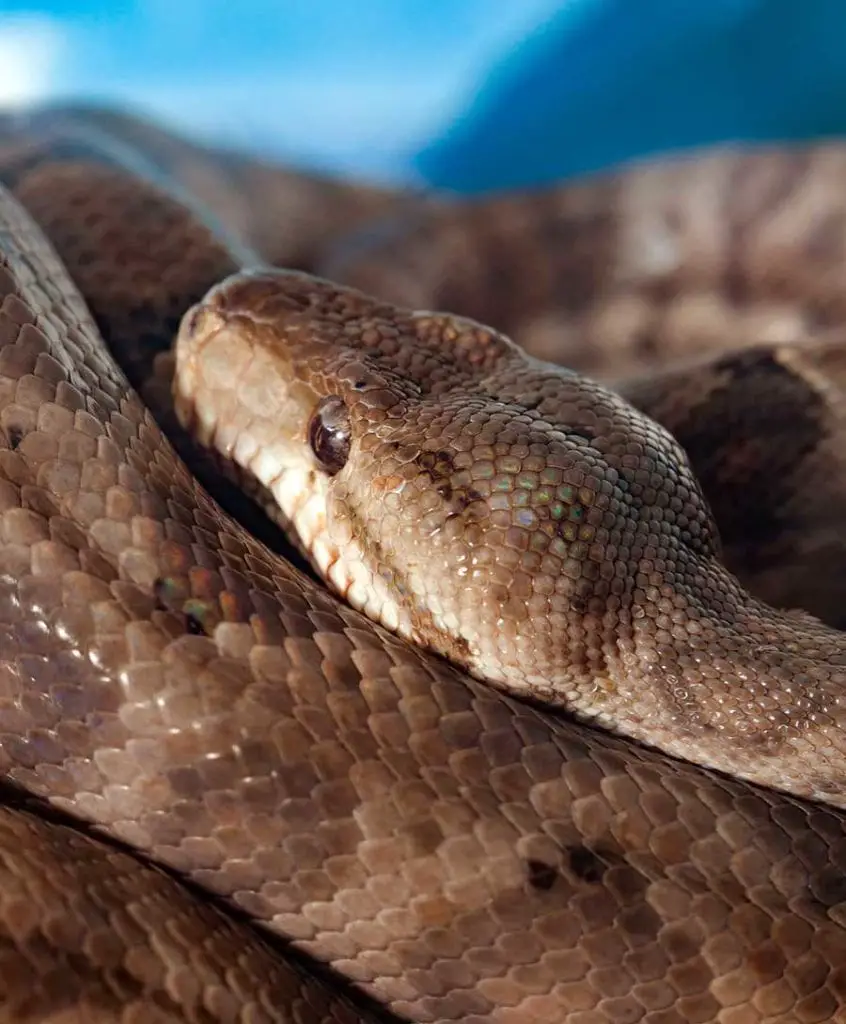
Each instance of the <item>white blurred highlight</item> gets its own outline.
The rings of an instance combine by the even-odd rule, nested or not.
[[[51,19],[38,15],[22,15],[18,17],[5,17],[0,20],[0,104],[11,106],[43,99],[51,93],[57,68],[66,45],[66,37],[60,26]]]

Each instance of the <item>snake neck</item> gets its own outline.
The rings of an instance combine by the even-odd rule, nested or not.
[[[455,632],[455,616],[391,614],[389,624],[466,668],[475,675],[516,696],[551,703],[582,718],[683,759],[798,795],[846,806],[846,741],[843,734],[843,695],[846,684],[846,637],[802,612],[776,610],[750,597],[714,558],[699,558],[690,562],[684,582],[644,562],[632,576],[632,587],[621,597],[540,618],[513,616],[518,598],[503,585],[498,629],[485,634]],[[488,587],[484,599],[490,600],[494,587]]]
[[[830,799],[837,791],[846,794],[846,751],[842,734],[842,706],[846,675],[846,637],[802,612],[777,610],[748,596],[721,564],[704,560],[689,588],[666,582],[633,591],[628,626],[618,626],[616,650],[606,663],[607,676],[594,681],[594,695],[577,697],[575,710],[670,753],[766,785],[810,797]]]
[[[515,696],[554,705],[581,718],[681,758],[777,789],[846,806],[846,741],[843,734],[841,703],[846,680],[846,636],[803,613],[776,610],[750,596],[712,554],[678,549],[664,559],[645,558],[616,577],[620,586],[560,575],[552,593],[537,593],[522,573],[507,566],[456,564],[437,574],[427,562],[415,568],[400,543],[372,548],[372,537],[345,517],[326,516],[327,499],[285,475],[279,494],[310,496],[290,503],[288,518],[319,574],[354,607],[418,645],[429,648],[483,680]],[[433,585],[433,575],[449,585]]]

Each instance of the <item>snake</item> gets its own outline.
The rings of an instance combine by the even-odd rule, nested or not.
[[[531,196],[427,197],[317,179],[187,141],[121,113],[53,107],[0,120],[0,854],[0,1019],[11,1021],[413,1021],[732,1024],[846,1020],[846,821],[843,779],[842,340],[842,144],[729,150],[628,168]],[[546,360],[559,324],[563,368]]]

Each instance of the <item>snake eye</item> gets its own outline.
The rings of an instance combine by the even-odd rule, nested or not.
[[[309,422],[307,433],[309,443],[316,458],[330,475],[334,475],[343,468],[349,456],[351,435],[351,430],[349,414],[343,399],[338,396],[328,396],[319,402]]]

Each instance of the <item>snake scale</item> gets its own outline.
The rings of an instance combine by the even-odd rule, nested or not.
[[[8,1021],[414,1021],[733,1024],[846,1020],[846,837],[837,695],[844,593],[842,396],[846,149],[839,145],[720,152],[652,164],[530,196],[459,201],[377,191],[299,176],[237,155],[205,150],[122,114],[55,108],[0,120],[0,481],[0,764],[5,778],[0,823],[0,1019]],[[670,430],[691,461],[654,425],[656,444],[678,460],[665,467],[701,515],[695,533],[757,599],[806,612],[783,613],[789,633],[762,645],[797,719],[779,731],[773,785],[763,786],[692,764],[506,693],[373,623],[321,587],[269,520],[220,474],[220,462],[184,433],[170,402],[173,339],[187,310],[199,302],[309,335],[310,359],[341,331],[359,356],[399,337],[366,372],[401,367],[408,343],[430,352],[424,321],[482,365],[477,349],[521,358],[491,331],[445,315],[409,319],[408,309],[446,308],[511,332],[535,355],[553,357],[614,385],[588,393],[646,430],[633,405]],[[740,688],[739,708],[755,728],[769,721],[765,694],[746,705],[731,651],[709,662]],[[668,633],[691,618],[660,590],[649,598]],[[762,744],[740,726],[723,743],[733,757],[759,759]],[[264,260],[302,273],[223,278]],[[824,785],[803,785],[816,769],[815,740],[830,770]],[[361,288],[379,300],[329,284],[325,277]],[[202,325],[199,313],[183,321],[183,335]],[[778,754],[797,771],[778,779]],[[702,511],[700,485],[720,529]]]

